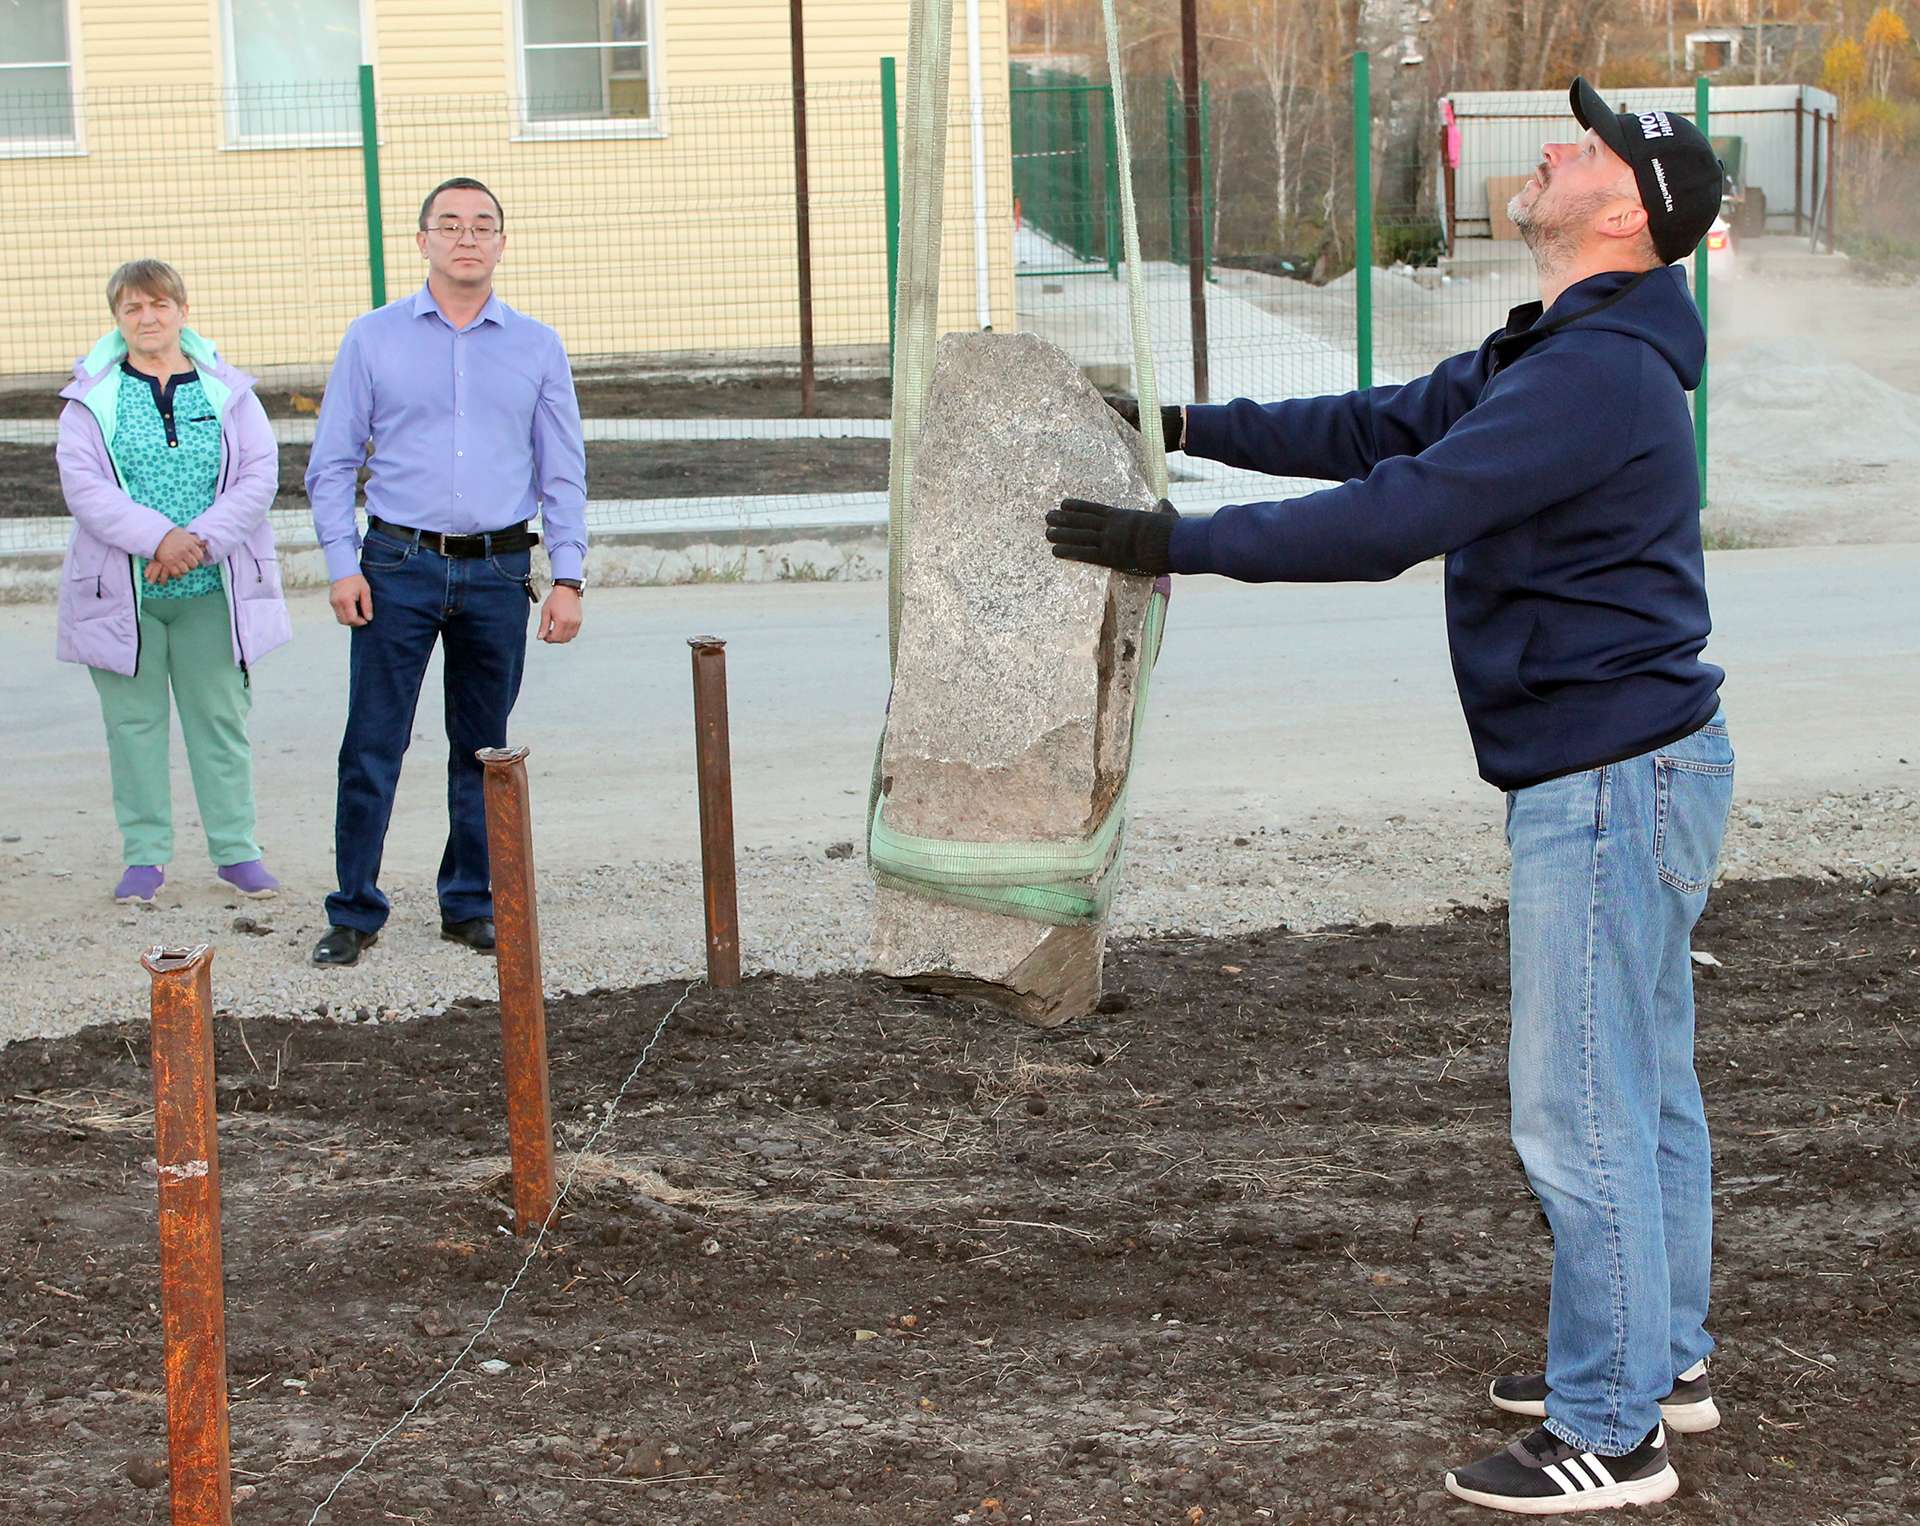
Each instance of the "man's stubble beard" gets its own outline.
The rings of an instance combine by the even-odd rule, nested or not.
[[[1548,207],[1546,216],[1541,216],[1541,202],[1546,193],[1544,186],[1531,205],[1523,206],[1519,192],[1508,203],[1507,214],[1533,257],[1538,271],[1548,276],[1562,267],[1579,250],[1578,230],[1584,220],[1608,200],[1605,194],[1589,195],[1560,208]]]

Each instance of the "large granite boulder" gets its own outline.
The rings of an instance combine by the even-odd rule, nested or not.
[[[948,841],[1073,843],[1096,828],[1124,782],[1133,744],[1132,716],[1150,581],[1054,558],[1043,534],[1045,513],[1068,495],[1145,509],[1156,500],[1143,471],[1140,442],[1061,351],[1033,335],[955,334],[941,339],[913,472],[911,537],[903,574],[903,611],[881,769],[884,820],[895,831]],[[926,898],[877,885],[870,965],[913,986],[977,996],[1046,1026],[1089,1013],[1099,999],[1105,927],[1062,927]]]

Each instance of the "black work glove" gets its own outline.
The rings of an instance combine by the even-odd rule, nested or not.
[[[1184,448],[1184,408],[1176,406],[1163,406],[1160,410],[1163,441],[1166,450],[1175,451]],[[1118,416],[1137,432],[1140,428],[1139,404],[1136,399],[1120,397],[1106,397],[1105,401]]]
[[[1065,498],[1059,509],[1048,512],[1046,535],[1055,557],[1080,561],[1138,575],[1157,576],[1171,572],[1169,551],[1172,528],[1180,515],[1167,500],[1161,500],[1156,511],[1129,510],[1078,498]]]

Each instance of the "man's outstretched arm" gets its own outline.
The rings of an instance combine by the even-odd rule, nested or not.
[[[1183,449],[1189,455],[1275,476],[1341,481],[1366,476],[1382,459],[1418,453],[1438,441],[1476,402],[1486,379],[1482,352],[1468,352],[1445,361],[1428,376],[1403,385],[1374,387],[1342,394],[1262,404],[1243,399],[1217,406],[1193,404],[1184,409]]]
[[[1591,428],[1591,402],[1605,379],[1590,363],[1573,362],[1504,376],[1472,413],[1426,451],[1386,458],[1364,478],[1291,500],[1228,505],[1206,518],[1146,512],[1071,499],[1048,515],[1047,537],[1056,555],[1136,573],[1216,573],[1246,581],[1373,581],[1389,579],[1419,562],[1518,524],[1553,503],[1587,490],[1621,465],[1622,432]]]

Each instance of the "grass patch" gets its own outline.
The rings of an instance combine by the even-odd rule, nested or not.
[[[810,559],[795,563],[782,556],[776,575],[776,580],[782,582],[832,582],[840,580],[845,570],[845,565],[823,568]]]
[[[677,585],[736,584],[746,581],[746,556],[743,551],[738,558],[720,562],[709,561],[691,566],[673,581]]]

